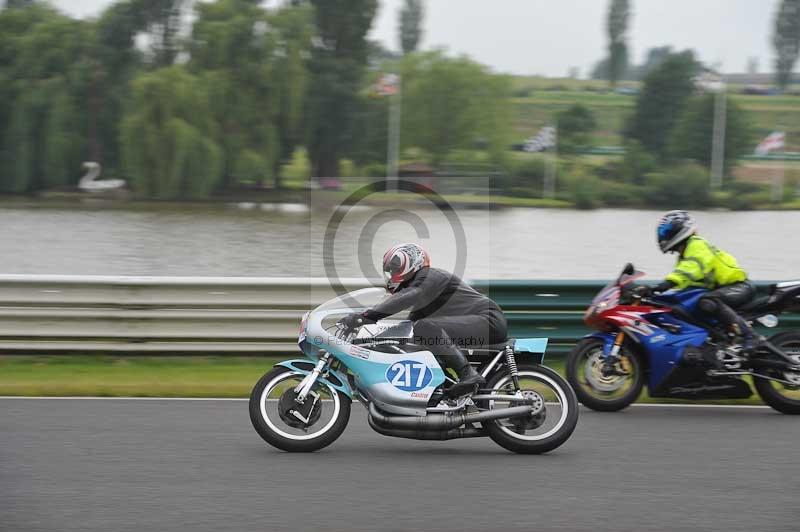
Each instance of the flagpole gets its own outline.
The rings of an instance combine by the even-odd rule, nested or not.
[[[553,149],[551,155],[547,160],[548,164],[547,165],[543,187],[543,197],[546,198],[551,199],[555,198],[556,184],[557,157],[558,151],[558,126],[556,122],[553,127]]]
[[[390,105],[387,148],[387,176],[386,191],[390,192],[398,190],[398,170],[399,146],[401,119],[401,80],[398,75],[396,82],[396,90],[394,94],[390,95]]]
[[[715,98],[715,106],[712,149],[712,161],[711,186],[712,190],[717,190],[721,188],[722,184],[724,169],[725,140],[726,132],[726,113],[727,109],[726,86],[725,82],[720,79]]]

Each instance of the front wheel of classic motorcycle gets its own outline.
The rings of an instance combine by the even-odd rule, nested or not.
[[[782,381],[777,381],[760,378],[754,378],[754,385],[759,395],[766,404],[781,413],[795,415],[800,414],[800,372],[788,372],[777,370],[770,370],[772,376]],[[769,339],[770,343],[791,357],[800,365],[800,332],[791,331],[777,334]]]
[[[610,368],[606,367],[604,356],[604,341],[598,338],[587,338],[580,341],[569,354],[566,361],[567,379],[574,389],[581,403],[592,410],[601,411],[618,411],[628,406],[638,398],[644,383],[644,371],[640,359],[623,345],[620,351],[620,360]]]
[[[520,386],[521,396],[525,399],[525,403],[508,400],[496,400],[484,401],[478,406],[491,409],[519,406],[524,403],[534,405],[534,410],[529,416],[500,420],[489,421],[482,423],[493,441],[510,451],[523,454],[540,454],[548,452],[560,446],[570,437],[576,426],[578,419],[578,402],[574,392],[567,382],[556,372],[546,367],[535,364],[519,364],[518,369],[518,379]],[[515,394],[512,376],[506,371],[498,371],[485,386],[495,394]]]
[[[342,434],[349,420],[351,405],[351,399],[328,384],[317,381],[302,404],[296,401],[297,394],[293,391],[306,375],[278,365],[263,376],[254,387],[250,396],[249,407],[251,421],[258,434],[269,444],[279,449],[289,452],[313,452],[330,445]]]

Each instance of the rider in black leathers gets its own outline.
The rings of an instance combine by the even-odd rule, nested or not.
[[[486,381],[472,367],[461,349],[473,349],[507,340],[507,323],[502,311],[497,304],[465,283],[455,275],[440,269],[431,268],[428,253],[418,244],[401,244],[390,249],[384,256],[383,266],[387,279],[387,288],[393,295],[371,309],[347,317],[343,322],[348,326],[374,322],[406,309],[411,309],[409,317],[414,323],[414,342],[429,348],[444,366],[456,371],[460,380],[451,389],[451,394],[458,396],[474,390],[476,385],[481,385]]]

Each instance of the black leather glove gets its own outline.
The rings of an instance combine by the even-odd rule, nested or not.
[[[660,283],[651,289],[651,293],[659,294],[667,291],[671,289],[675,286],[673,282],[665,280]]]
[[[632,294],[636,297],[641,298],[645,298],[649,297],[653,294],[653,290],[650,286],[646,285],[638,285],[632,290]]]
[[[375,323],[375,321],[366,317],[361,313],[352,313],[339,320],[338,324],[347,329],[352,330],[356,328],[366,324]]]

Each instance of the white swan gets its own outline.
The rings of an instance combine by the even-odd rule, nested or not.
[[[94,192],[114,190],[124,187],[126,183],[123,179],[115,179],[95,180],[100,176],[102,169],[100,164],[96,162],[84,162],[82,166],[89,171],[80,180],[78,186],[82,191]]]

